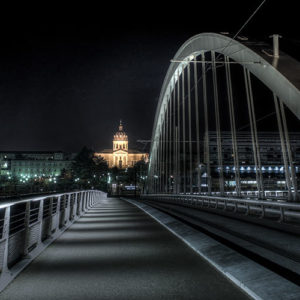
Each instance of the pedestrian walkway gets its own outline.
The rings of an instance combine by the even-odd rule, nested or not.
[[[244,299],[250,299],[244,293],[180,240],[154,220],[136,207],[122,200],[103,197],[98,203],[66,231],[22,272],[0,295],[0,299],[125,299]]]

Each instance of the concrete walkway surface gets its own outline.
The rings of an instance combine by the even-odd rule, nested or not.
[[[145,213],[133,205],[124,201],[103,196],[97,205],[89,211],[66,231],[22,272],[0,295],[0,299],[90,299],[233,299],[250,299],[243,292],[179,239]]]

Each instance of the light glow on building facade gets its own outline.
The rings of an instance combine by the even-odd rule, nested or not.
[[[113,149],[105,149],[101,152],[95,153],[95,156],[100,156],[104,158],[107,162],[110,169],[111,168],[116,167],[120,169],[124,169],[129,167],[133,167],[137,162],[143,160],[148,163],[148,157],[149,157],[148,153],[142,153],[135,150],[129,149],[128,144],[128,137],[123,128],[122,120],[121,122],[120,120],[119,129],[115,134],[113,140]]]

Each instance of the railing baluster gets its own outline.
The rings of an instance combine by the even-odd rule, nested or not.
[[[23,256],[27,256],[28,254],[28,247],[29,239],[30,229],[29,225],[30,217],[30,208],[31,202],[29,201],[26,203],[25,214],[24,224],[25,228],[25,236],[24,243]]]
[[[9,206],[5,208],[4,221],[3,225],[2,238],[3,239],[5,244],[4,247],[2,262],[1,278],[4,274],[8,272],[8,245],[9,241],[10,219],[10,215],[11,207]]]
[[[44,199],[41,199],[39,202],[39,211],[38,216],[39,228],[39,232],[37,242],[37,247],[41,242],[42,244],[42,237],[43,221],[43,211],[44,203]]]

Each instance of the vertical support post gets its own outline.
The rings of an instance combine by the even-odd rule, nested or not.
[[[152,150],[151,154],[151,158],[150,173],[149,172],[151,186],[150,189],[150,193],[156,193],[157,191],[158,185],[157,181],[154,176],[155,176],[155,172],[156,172],[158,167],[158,163],[161,163],[157,161],[157,157],[155,151],[155,150],[157,147],[156,135],[154,138]]]
[[[169,103],[170,101],[169,110],[169,158],[168,162],[169,160],[168,183],[169,188],[168,190],[170,194],[172,190],[172,168],[172,162],[173,164],[172,157],[172,145],[173,141],[172,136],[172,120],[173,116],[172,111],[173,93],[173,90],[171,86],[171,81],[170,83],[170,98]]]
[[[152,152],[151,157],[152,155],[151,162],[151,177],[153,177],[155,172],[157,172],[158,165],[157,154],[157,145],[155,141],[153,143]],[[152,189],[152,192],[157,193],[157,189],[158,187],[157,182],[156,180],[155,182],[153,178],[153,184],[151,191]],[[155,137],[154,138],[155,140]]]
[[[164,193],[165,191],[165,157],[166,147],[165,142],[166,136],[165,111],[165,105],[163,110],[163,114],[162,127],[163,125],[162,132],[162,188],[161,192]]]
[[[60,217],[60,213],[61,197],[63,196],[59,196],[57,202],[56,214],[55,221],[55,226],[54,231],[56,231],[59,227]]]
[[[81,192],[78,193],[78,197],[77,212],[77,216],[80,216],[81,214],[82,200],[83,193]]]
[[[88,208],[87,206],[88,210],[91,206],[92,197],[92,193],[93,192],[89,191],[89,197],[88,200],[89,198],[88,204]]]
[[[260,155],[259,143],[258,138],[257,132],[255,112],[253,98],[252,88],[251,81],[250,73],[244,66],[244,72],[245,84],[247,100],[248,109],[250,124],[252,142],[253,154],[256,172],[257,189],[258,191],[259,198],[264,198],[264,191],[263,184],[262,169]]]
[[[191,93],[190,74],[190,64],[188,64],[187,69],[187,79],[188,99],[188,116],[189,136],[189,191],[192,196],[193,193],[193,170],[192,151],[192,140],[191,115]]]
[[[182,130],[183,148],[183,189],[183,193],[186,194],[186,136],[185,127],[186,123],[185,116],[185,71],[183,66],[182,71]]]
[[[27,256],[28,255],[28,251],[29,235],[30,231],[29,230],[30,212],[30,201],[27,201],[26,203],[25,214],[24,221],[25,233],[24,245],[23,252],[23,256]]]
[[[154,171],[157,166],[157,162],[155,157],[156,145],[155,138],[154,136],[153,146],[152,146],[150,162],[148,176],[148,181],[149,189],[150,193],[152,193],[156,192],[157,185],[155,185],[154,178]]]
[[[277,34],[272,34],[274,35],[269,36],[273,38],[273,55],[275,58],[279,58],[279,38],[281,38],[281,36]]]
[[[87,211],[89,203],[89,199],[90,193],[88,190],[86,193],[85,207],[85,211]]]
[[[199,107],[198,100],[199,102],[198,95],[198,78],[197,63],[197,59],[195,56],[194,69],[194,74],[195,94],[195,109],[196,129],[196,133],[197,153],[197,180],[198,192],[200,195],[201,191],[201,179],[200,160],[200,133],[199,114]]]
[[[215,115],[217,139],[217,155],[218,159],[219,175],[219,184],[220,192],[221,196],[224,196],[224,172],[223,167],[222,150],[221,129],[220,118],[219,109],[218,90],[218,86],[216,69],[215,56],[215,52],[211,51],[212,62],[212,66],[213,92],[214,97]]]
[[[298,188],[296,175],[295,168],[293,161],[293,159],[291,149],[289,135],[286,120],[286,118],[284,106],[282,100],[279,100],[280,105],[280,109],[282,117],[283,128],[285,137],[287,151],[289,162],[289,167],[291,175],[291,181],[293,189],[293,200],[297,201],[298,195]]]
[[[178,143],[179,145],[178,136],[178,127],[176,127],[175,130],[175,139],[176,143],[175,148],[175,159],[176,161],[175,166],[176,170],[174,178],[175,178],[175,193],[178,194],[179,194],[179,176],[180,176],[178,171],[179,167],[178,150]]]
[[[73,221],[76,217],[77,209],[77,204],[78,194],[76,191],[74,194],[74,200],[72,214],[71,218]]]
[[[168,155],[167,148],[168,128],[167,124],[168,104],[169,103],[166,103],[164,109],[165,107],[164,116],[164,157],[163,155],[164,163],[164,178],[163,193],[167,193],[167,153]]]
[[[229,63],[229,59],[226,55],[225,58],[225,68],[226,76],[227,90],[227,94],[229,106],[229,111],[231,130],[232,140],[233,154],[234,162],[235,174],[236,190],[237,196],[241,196],[241,186],[240,177],[239,160],[236,135],[235,112],[234,114],[233,97],[232,90],[231,75]]]
[[[67,194],[65,200],[66,202],[67,200],[67,207],[65,207],[64,225],[65,224],[69,223],[70,210],[71,194]]]
[[[82,213],[86,212],[85,211],[87,196],[87,192],[85,191],[83,192],[82,207]]]
[[[49,209],[49,224],[47,232],[47,236],[50,237],[51,235],[52,228],[53,222],[53,197],[50,198]]]
[[[43,221],[43,217],[44,203],[44,199],[41,199],[39,205],[38,217],[38,221],[40,225],[38,238],[37,241],[38,239],[37,247],[42,241],[42,237]]]
[[[88,195],[87,208],[88,210],[90,208],[91,204],[91,193],[89,190]]]
[[[166,140],[165,142],[166,146],[165,157],[166,161],[165,170],[165,192],[168,193],[169,189],[169,173],[168,175],[169,161],[168,151],[169,149],[169,123],[169,111],[170,93],[168,96],[166,107],[166,117],[165,121],[166,131]]]
[[[1,277],[6,273],[9,272],[8,267],[8,249],[9,239],[10,221],[10,215],[11,207],[9,206],[5,208],[4,219],[2,235],[2,238],[4,241],[3,260],[2,264]]]
[[[162,127],[162,123],[161,121],[159,132],[160,130],[159,137],[159,193],[163,192],[162,191],[163,173],[163,164],[162,160],[163,154],[163,144],[162,136],[163,132]]]
[[[177,160],[176,153],[176,146],[177,142],[176,135],[176,81],[175,74],[174,72],[173,79],[173,163],[172,161],[173,169],[173,194],[176,194],[176,185],[177,181],[176,176],[177,172],[176,167]]]
[[[278,126],[281,144],[282,154],[284,165],[285,176],[287,189],[288,189],[288,200],[292,200],[291,183],[288,163],[287,152],[284,137],[283,126],[281,117],[283,117],[280,114],[280,110],[277,97],[274,92],[273,94],[274,102]]]
[[[205,132],[204,143],[204,154],[206,166],[207,180],[208,193],[210,196],[211,192],[212,186],[211,178],[210,159],[209,138],[208,114],[207,97],[207,93],[206,74],[205,53],[203,52],[201,56],[202,62],[202,72],[203,92],[204,113]]]
[[[181,105],[180,104],[180,77],[179,70],[177,70],[178,77],[177,78],[177,122],[178,120],[177,127],[177,180],[177,194],[180,194],[181,190],[181,167],[180,163],[181,159],[180,150],[181,152],[180,141],[181,136],[180,133],[180,128],[181,124],[180,119],[181,115],[180,110]]]
[[[165,131],[164,122],[164,112],[162,117],[161,124],[161,136],[160,134],[161,143],[160,141],[161,147],[161,172],[160,189],[160,193],[163,193],[164,191],[164,153],[165,147],[164,142],[165,134],[164,136]]]

